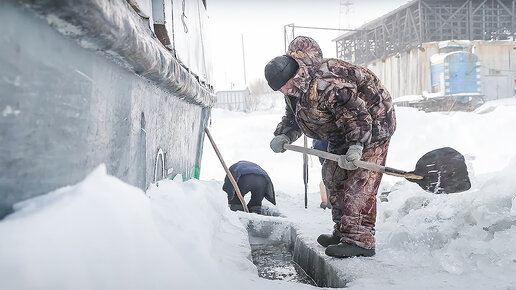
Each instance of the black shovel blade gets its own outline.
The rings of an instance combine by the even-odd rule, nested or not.
[[[460,192],[468,190],[471,186],[465,161],[464,156],[454,149],[449,147],[444,147],[428,152],[418,160],[414,173],[423,177],[423,179],[417,180],[409,180],[416,183],[425,190],[437,194],[446,194]]]

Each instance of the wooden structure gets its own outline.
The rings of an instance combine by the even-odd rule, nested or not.
[[[421,47],[421,43],[456,39],[467,40],[513,40],[516,35],[516,0],[414,0],[379,18],[362,26],[356,31],[349,32],[335,39],[338,58],[358,64],[364,64],[404,52],[416,47]]]

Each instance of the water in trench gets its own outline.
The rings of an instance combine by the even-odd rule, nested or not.
[[[313,279],[308,276],[292,259],[291,248],[287,243],[273,244],[251,244],[253,262],[257,267],[259,276],[271,280],[282,280],[284,281],[302,283],[317,286]]]

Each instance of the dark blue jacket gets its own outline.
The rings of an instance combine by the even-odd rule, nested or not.
[[[328,150],[328,141],[323,140],[313,139],[312,144],[312,148],[318,150],[327,152]],[[320,157],[319,156],[319,160],[322,165],[325,159]]]
[[[256,164],[252,162],[246,161],[239,161],[228,168],[237,183],[240,177],[247,174],[254,174],[263,175],[268,182],[267,187],[265,194],[265,198],[270,202],[275,205],[275,194],[272,182],[266,171]],[[228,195],[228,200],[231,200],[234,196],[236,192],[227,175],[224,182],[223,189]]]

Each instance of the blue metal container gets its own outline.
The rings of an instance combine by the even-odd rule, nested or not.
[[[432,92],[436,93],[440,92],[444,95],[468,95],[470,94],[477,95],[481,93],[480,78],[480,64],[478,56],[472,53],[461,51],[456,51],[448,53],[435,55],[431,59],[431,76]]]

